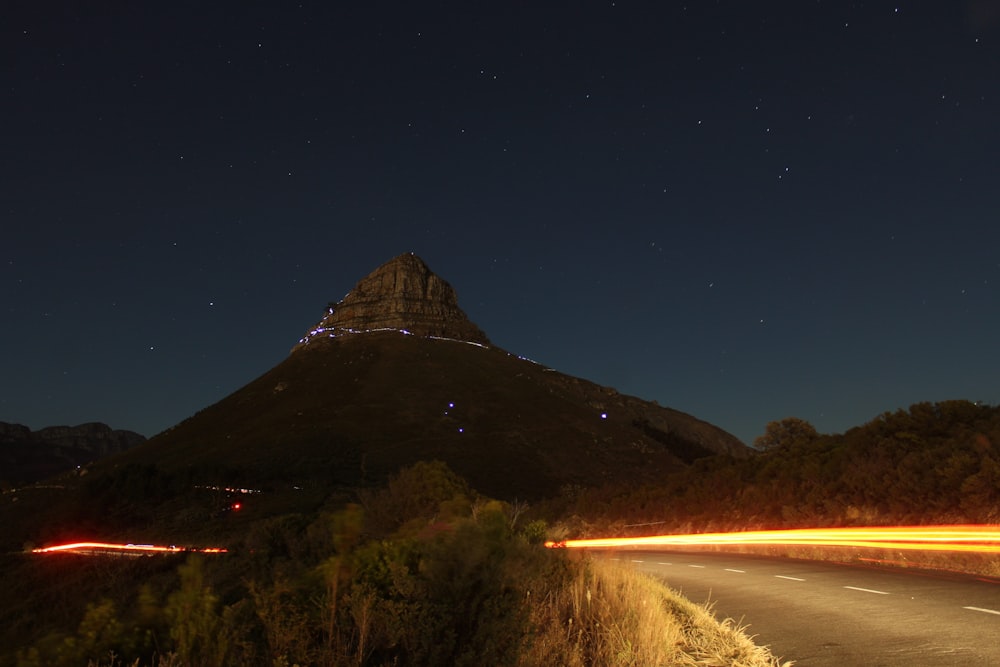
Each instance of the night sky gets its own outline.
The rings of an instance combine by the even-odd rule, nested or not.
[[[303,334],[364,275],[399,253],[413,251],[456,289],[461,307],[496,345],[540,363],[701,417],[750,442],[773,420],[794,415],[835,433],[916,402],[960,398],[1000,404],[1000,2],[671,1],[645,2],[108,2],[5,3],[0,20],[0,267],[0,421],[42,426],[100,421],[151,436],[232,392],[280,362]]]

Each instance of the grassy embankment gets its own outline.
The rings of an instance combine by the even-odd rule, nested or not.
[[[696,604],[679,595],[657,580],[633,571],[624,565],[603,560],[588,560],[586,569],[552,598],[534,607],[533,616],[538,627],[545,629],[522,658],[521,665],[691,665],[749,667],[787,665],[771,655],[767,648],[758,646],[730,619],[719,621],[705,606]]]
[[[635,572],[623,564],[584,558],[575,577],[559,590],[551,592],[545,599],[530,602],[530,618],[536,632],[513,664],[524,667],[600,665],[610,667],[638,667],[647,665],[697,667],[790,667],[793,662],[784,662],[772,656],[766,647],[757,646],[732,619],[718,620],[707,607],[687,600],[654,578]],[[156,667],[179,667],[187,663],[177,654],[171,653],[147,663]],[[123,667],[123,663],[112,652],[107,658],[89,662],[88,667]],[[344,656],[344,660],[329,664],[367,664],[357,660],[357,656]],[[132,667],[142,667],[140,660],[129,663]]]

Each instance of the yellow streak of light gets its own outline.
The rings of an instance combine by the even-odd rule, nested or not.
[[[935,526],[906,526],[802,529],[721,533],[706,533],[636,537],[614,537],[546,542],[547,547],[585,548],[634,547],[662,547],[719,545],[842,546],[887,548],[905,550],[921,550],[993,553],[1000,553],[1000,526],[988,525],[939,525]]]
[[[54,553],[58,552],[87,554],[100,553],[172,553],[190,552],[211,553],[225,553],[227,549],[215,547],[198,549],[173,546],[161,546],[142,544],[127,544],[96,542],[77,542],[47,547],[32,549],[31,553]]]

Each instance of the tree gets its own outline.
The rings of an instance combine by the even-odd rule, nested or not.
[[[809,422],[795,417],[791,417],[776,421],[769,422],[766,426],[764,434],[755,439],[753,444],[756,449],[763,451],[769,451],[779,449],[790,449],[810,444],[819,438],[819,434]]]
[[[192,555],[178,570],[180,578],[180,588],[168,596],[165,613],[170,623],[170,637],[174,640],[176,652],[185,665],[193,667],[220,667],[225,664],[233,633],[229,614],[219,612],[219,599],[206,583],[201,557]]]
[[[365,509],[366,529],[375,534],[389,534],[395,532],[407,523],[422,527],[431,519],[446,521],[458,516],[468,516],[471,510],[470,499],[473,494],[466,481],[453,472],[445,463],[439,461],[420,462],[402,469],[390,479],[385,487],[377,491],[363,494],[361,499]]]

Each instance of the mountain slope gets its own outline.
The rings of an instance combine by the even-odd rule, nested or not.
[[[239,478],[343,488],[379,482],[401,467],[420,460],[441,459],[483,492],[501,498],[554,496],[565,485],[593,486],[609,482],[653,481],[701,457],[717,453],[743,455],[748,449],[731,435],[694,417],[562,374],[488,345],[488,338],[459,310],[454,290],[409,253],[390,260],[361,281],[310,330],[286,360],[246,386],[115,461],[153,463],[169,471],[187,468],[236,470]]]
[[[556,372],[494,348],[387,332],[341,338],[295,354],[245,387],[120,459],[154,461],[167,468],[224,466],[244,469],[253,477],[286,477],[290,483],[307,478],[348,485],[380,481],[400,467],[420,460],[441,459],[483,492],[500,497],[534,497],[553,494],[566,484],[590,486],[606,482],[651,481],[699,457],[721,452],[740,454],[744,446],[724,431],[686,415]]]

